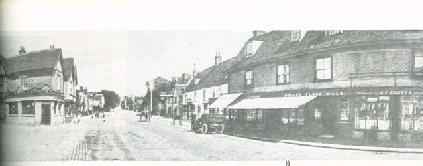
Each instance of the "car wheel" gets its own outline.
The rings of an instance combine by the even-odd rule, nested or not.
[[[202,134],[206,134],[208,132],[208,128],[207,124],[203,124],[201,128],[201,132]]]

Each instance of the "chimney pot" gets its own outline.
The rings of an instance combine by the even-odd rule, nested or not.
[[[19,51],[19,55],[22,55],[26,53],[25,47],[23,46],[21,46]]]
[[[222,61],[222,57],[220,56],[220,52],[217,52],[215,58],[215,66],[218,66]]]
[[[50,45],[50,49],[54,49],[54,45]]]

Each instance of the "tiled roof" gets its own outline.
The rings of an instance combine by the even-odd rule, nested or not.
[[[59,47],[59,49],[49,49],[38,51],[31,52],[23,55],[21,55],[6,59],[9,71],[11,74],[20,72],[33,70],[49,68],[54,68],[57,63],[57,61],[62,59],[62,51]]]
[[[200,89],[199,84],[200,83],[196,84],[195,83],[195,79],[200,79],[200,82],[212,71],[213,67],[210,67],[198,73],[197,74],[187,87],[186,90],[187,91],[191,91],[195,90]]]
[[[380,31],[372,30],[374,31],[360,30],[348,30],[336,35],[326,36],[324,31],[308,31],[302,40],[297,42],[290,42],[289,37],[290,31],[283,31],[286,33],[275,34],[281,36],[273,38],[276,40],[265,41],[259,49],[256,54],[239,65],[235,70],[249,67],[249,66],[264,62],[271,61],[275,59],[291,57],[300,54],[319,50],[328,49],[347,47],[355,45],[376,43],[400,41],[423,41],[423,31],[413,30],[396,30]],[[268,52],[262,50],[270,50]]]
[[[69,77],[73,72],[74,68],[74,58],[65,58],[64,61],[63,66],[63,70],[65,78],[65,79]]]
[[[1,55],[0,56],[0,74],[1,76],[8,75],[8,70],[5,58]]]

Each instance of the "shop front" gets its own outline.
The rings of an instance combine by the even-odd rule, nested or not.
[[[239,101],[232,104],[229,108],[228,116],[230,128],[233,128],[233,132],[249,131],[257,133],[260,132],[277,133],[281,135],[287,135],[291,134],[300,135],[306,135],[316,137],[324,137],[351,138],[362,139],[376,143],[384,142],[397,142],[410,144],[418,142],[422,142],[423,134],[423,89],[414,87],[379,87],[375,88],[360,88],[305,90],[259,93],[244,94]]]

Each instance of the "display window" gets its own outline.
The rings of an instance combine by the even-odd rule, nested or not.
[[[359,101],[359,107],[360,108],[356,109],[355,116],[355,128],[358,129],[371,130],[369,129],[378,130],[389,130],[390,128],[390,120],[389,116],[390,108],[390,102],[389,104],[390,97],[388,96],[377,96],[375,97],[361,97]]]

